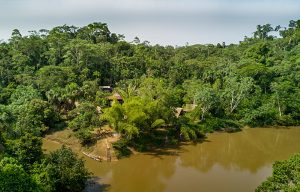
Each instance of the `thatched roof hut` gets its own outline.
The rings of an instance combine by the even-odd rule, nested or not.
[[[107,99],[111,101],[114,100],[123,101],[123,100],[122,96],[118,93],[117,92],[112,95],[107,97]]]
[[[193,111],[196,107],[198,105],[194,104],[187,104],[182,108],[175,108],[175,115],[177,118],[185,113]]]

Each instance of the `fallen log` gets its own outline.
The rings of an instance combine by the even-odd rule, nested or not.
[[[84,155],[92,159],[97,161],[102,162],[102,158],[100,156],[96,156],[91,154],[85,153],[87,152],[82,152]]]

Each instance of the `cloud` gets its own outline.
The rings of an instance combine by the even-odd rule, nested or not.
[[[299,19],[300,5],[300,1],[296,0],[187,0],[0,0],[1,11],[0,14],[0,38],[7,39],[12,29],[19,28],[23,32],[34,29],[49,28],[59,25],[65,24],[82,26],[95,21],[99,21],[106,22],[111,27],[112,31],[123,34],[130,39],[138,35],[141,39],[146,39],[152,42],[166,44],[185,44],[186,42],[195,43],[206,43],[210,42],[214,43],[222,41],[237,42],[254,30],[257,24],[263,24],[267,23],[285,25],[292,19]]]

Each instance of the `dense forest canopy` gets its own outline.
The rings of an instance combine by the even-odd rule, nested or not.
[[[269,24],[258,26],[252,37],[247,37],[237,45],[221,43],[216,45],[189,45],[180,47],[151,45],[147,41],[142,42],[137,38],[132,42],[124,42],[124,36],[112,33],[105,23],[94,23],[81,27],[63,25],[47,30],[31,31],[29,36],[23,36],[17,29],[13,30],[11,37],[8,41],[0,43],[0,148],[1,155],[0,168],[0,177],[4,178],[14,170],[20,180],[29,187],[27,191],[34,190],[54,191],[65,184],[57,182],[57,163],[54,156],[58,156],[65,162],[64,158],[77,159],[66,147],[49,156],[42,155],[41,146],[41,137],[49,131],[67,128],[73,130],[74,135],[80,139],[83,145],[90,143],[94,139],[93,130],[107,124],[123,137],[114,146],[123,153],[129,152],[126,147],[131,146],[139,150],[146,150],[146,144],[176,143],[183,140],[195,140],[202,137],[207,132],[218,130],[235,131],[243,126],[300,125],[300,20],[292,20],[287,27],[273,27]],[[84,169],[81,161],[75,162],[64,169],[79,170],[83,177],[73,177],[72,172],[64,177],[65,182],[83,184],[89,175]],[[100,88],[111,86],[113,93]],[[4,189],[11,184],[7,181],[0,188]],[[272,36],[274,31],[278,32],[280,37]],[[46,179],[50,185],[43,185]],[[71,182],[69,177],[75,178]]]

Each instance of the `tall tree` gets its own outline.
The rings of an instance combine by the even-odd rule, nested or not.
[[[217,100],[217,95],[216,95],[214,90],[213,89],[210,85],[205,84],[201,86],[201,89],[197,90],[196,94],[195,95],[195,100],[197,104],[201,111],[201,119],[203,122],[205,114],[211,109],[216,102]]]
[[[242,101],[247,97],[253,86],[253,79],[248,77],[239,78],[235,76],[230,76],[232,77],[226,77],[224,85],[223,97],[226,105],[227,110],[229,113],[233,113],[237,108]]]

